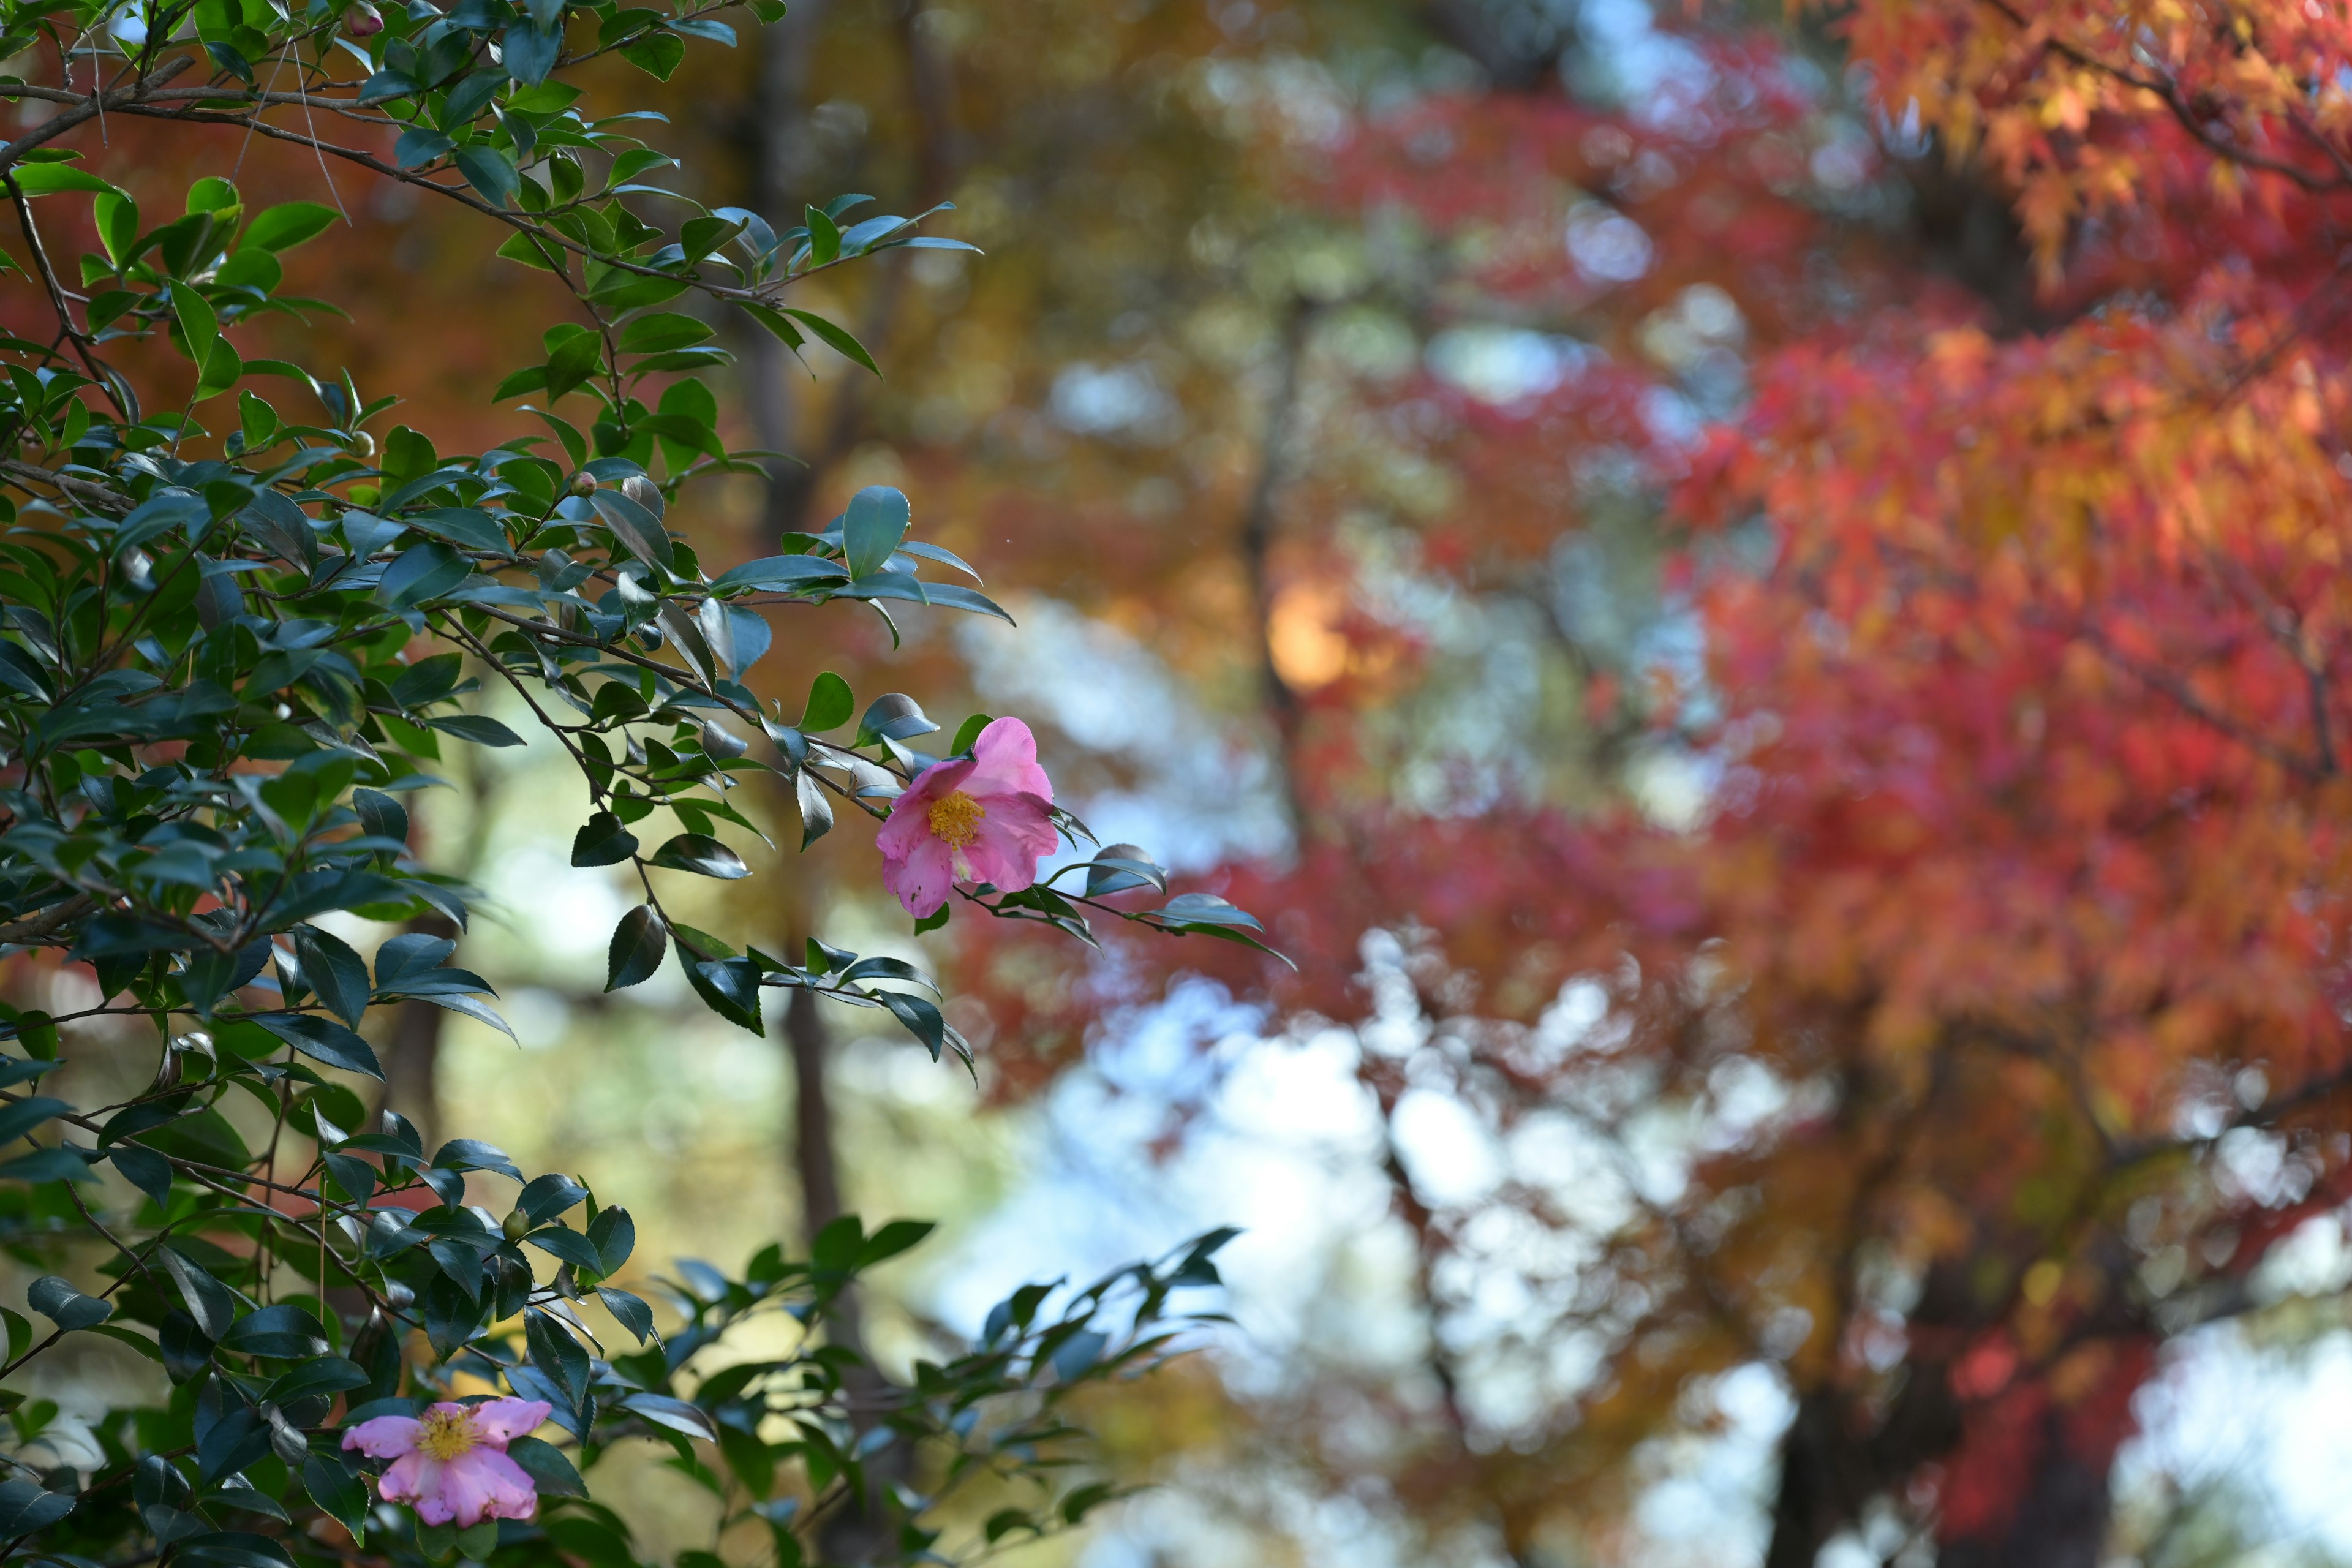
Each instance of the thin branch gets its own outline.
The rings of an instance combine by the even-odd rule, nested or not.
[[[185,71],[195,61],[193,55],[181,55],[166,62],[125,88],[112,89],[77,98],[71,107],[27,131],[24,135],[0,148],[0,174],[9,170],[35,148],[71,130],[110,108],[125,109],[143,100],[157,88]]]

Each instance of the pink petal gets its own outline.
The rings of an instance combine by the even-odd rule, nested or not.
[[[552,1407],[546,1402],[512,1398],[494,1399],[470,1407],[472,1427],[484,1441],[501,1445],[514,1437],[530,1434],[549,1421]]]
[[[495,1448],[478,1447],[446,1463],[442,1468],[439,1495],[449,1515],[460,1527],[470,1527],[486,1518],[529,1519],[536,1512],[536,1493],[530,1477],[509,1456]]]
[[[908,789],[892,802],[887,819],[876,839],[886,858],[904,858],[924,841],[933,839],[929,819],[929,806],[960,787],[976,765],[970,761],[938,763],[919,774]]]
[[[419,1452],[412,1451],[397,1458],[379,1478],[379,1495],[386,1501],[415,1501],[430,1497],[436,1489],[441,1463]]]
[[[1030,793],[1050,805],[1054,795],[1049,778],[1037,762],[1034,736],[1024,721],[1013,718],[1000,718],[986,725],[974,743],[973,753],[976,766],[962,787],[985,804],[996,795]]]
[[[418,1419],[397,1415],[383,1415],[362,1422],[346,1430],[341,1446],[344,1450],[356,1449],[371,1458],[394,1458],[413,1453],[422,1425]]]
[[[1059,836],[1045,815],[1045,803],[1032,794],[993,795],[987,803],[987,815],[977,824],[974,838],[961,854],[973,879],[990,882],[1007,892],[1020,891],[1034,885],[1039,858],[1055,849]]]
[[[887,852],[883,876],[884,886],[919,920],[935,913],[947,900],[952,879],[950,847],[929,832],[927,824],[920,837],[905,854],[892,856]]]

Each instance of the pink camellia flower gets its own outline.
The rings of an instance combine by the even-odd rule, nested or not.
[[[378,1489],[383,1500],[412,1503],[423,1522],[470,1528],[486,1519],[530,1520],[536,1513],[536,1491],[530,1477],[504,1451],[510,1439],[530,1433],[549,1419],[551,1406],[547,1402],[504,1398],[470,1405],[437,1402],[419,1418],[386,1415],[365,1421],[347,1431],[341,1447],[394,1461],[379,1478]]]
[[[920,773],[895,802],[877,840],[885,858],[884,884],[917,919],[928,918],[943,905],[954,881],[987,882],[1008,893],[1033,886],[1039,858],[1054,850],[1059,839],[1047,812],[1053,799],[1051,783],[1036,761],[1034,737],[1017,718],[995,719],[981,731],[969,759],[937,763]]]

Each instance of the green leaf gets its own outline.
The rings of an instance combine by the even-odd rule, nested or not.
[[[524,1436],[509,1440],[505,1453],[531,1478],[540,1496],[587,1497],[588,1493],[581,1476],[568,1457],[554,1446],[535,1436]]]
[[[717,1442],[726,1464],[754,1498],[765,1498],[772,1488],[777,1458],[770,1446],[752,1433],[732,1426],[719,1425]]]
[[[242,206],[242,199],[235,184],[227,178],[215,175],[200,177],[190,184],[185,195],[184,210],[188,215],[226,215],[226,219],[233,219]]]
[[[548,1313],[534,1308],[525,1313],[525,1335],[530,1362],[563,1393],[575,1408],[588,1390],[591,1370],[589,1355],[571,1332]]]
[[[910,508],[905,494],[891,487],[875,486],[861,489],[850,501],[843,520],[844,552],[852,579],[862,579],[885,568],[909,528]]]
[[[729,569],[711,584],[715,593],[739,587],[767,592],[798,592],[818,584],[840,584],[847,579],[847,570],[842,563],[823,556],[802,554],[762,558]]]
[[[869,746],[877,738],[905,742],[936,731],[941,727],[928,718],[915,700],[902,693],[892,692],[876,698],[860,721],[857,743]]]
[[[847,358],[877,375],[881,374],[871,355],[850,332],[824,318],[806,310],[784,306],[783,313],[806,326],[814,336]]]
[[[616,313],[663,302],[686,292],[690,283],[684,278],[645,274],[614,268],[599,279],[590,290],[591,300]],[[589,263],[591,276],[594,276],[603,264]]]
[[[845,1214],[826,1223],[810,1241],[811,1261],[818,1268],[832,1274],[845,1274],[855,1269],[866,1244],[861,1217],[855,1214]]]
[[[430,541],[404,551],[387,565],[375,591],[376,601],[389,608],[404,610],[442,595],[466,581],[474,572],[470,561],[438,541]]]
[[[655,1331],[650,1310],[643,1300],[630,1292],[600,1285],[597,1289],[598,1298],[622,1326],[633,1334],[641,1345],[650,1340],[658,1342],[658,1336]]]
[[[356,1542],[362,1539],[370,1503],[365,1489],[359,1479],[340,1461],[313,1454],[305,1459],[300,1472],[303,1488],[312,1502],[329,1516],[343,1525]]]
[[[457,1552],[469,1563],[485,1563],[498,1546],[499,1540],[499,1521],[493,1518],[485,1518],[473,1526],[459,1530],[457,1536]]]
[[[113,1147],[110,1157],[117,1171],[162,1208],[168,1208],[173,1173],[168,1161],[154,1152],[133,1144],[124,1143]]]
[[[91,1328],[110,1317],[113,1310],[109,1302],[84,1294],[61,1277],[46,1276],[34,1280],[27,1289],[27,1304],[57,1324],[60,1330],[68,1331]]]
[[[341,1357],[329,1355],[308,1361],[288,1371],[269,1385],[266,1397],[280,1405],[300,1398],[349,1391],[367,1386],[370,1380],[367,1373],[354,1363]]]
[[[824,732],[836,728],[849,720],[856,711],[854,696],[848,683],[834,672],[824,671],[814,679],[803,715],[797,727],[805,731]]]
[[[543,83],[560,58],[564,35],[560,22],[546,26],[520,21],[508,26],[502,32],[503,61],[517,81],[531,87]]]
[[[218,1342],[223,1350],[270,1358],[284,1359],[327,1355],[331,1347],[316,1317],[296,1306],[282,1303],[263,1308],[236,1320]]]
[[[48,1491],[27,1479],[17,1478],[0,1484],[0,1537],[14,1542],[56,1523],[74,1510],[78,1500],[70,1494]]]
[[[193,286],[176,282],[171,289],[173,309],[183,331],[189,358],[199,366],[207,365],[215,345],[218,340],[217,319],[211,306]]]
[[[787,346],[797,357],[801,349],[805,346],[806,337],[780,310],[757,301],[737,300],[738,306]]]
[[[225,1170],[235,1170],[249,1163],[253,1156],[233,1125],[216,1110],[209,1108],[178,1118],[163,1126],[138,1135],[139,1142],[171,1158],[197,1161]]]
[[[716,1015],[756,1035],[764,1035],[761,1015],[761,970],[752,959],[738,957],[683,964],[690,985]]]
[[[703,342],[715,335],[710,326],[690,316],[674,312],[657,312],[633,319],[623,331],[619,345],[623,352],[634,353],[657,353]]]
[[[675,547],[663,525],[649,510],[615,490],[601,488],[590,498],[597,514],[631,554],[672,573],[676,566]]]
[[[323,1005],[355,1030],[361,1024],[373,991],[366,964],[356,952],[333,934],[308,925],[295,927],[296,958],[304,982]]]
[[[340,218],[336,209],[312,202],[293,201],[267,207],[250,221],[242,237],[241,244],[277,253],[299,245],[323,233]]]
[[[523,738],[500,721],[483,715],[458,714],[433,717],[425,721],[430,727],[476,743],[495,747],[518,747],[525,744]]]
[[[639,844],[616,816],[606,810],[594,813],[576,833],[570,864],[584,868],[612,865],[627,860],[638,851]]]
[[[118,268],[124,266],[138,238],[141,212],[134,199],[120,190],[100,194],[94,203],[94,216],[100,238],[109,258]]]
[[[802,849],[805,849],[832,828],[835,819],[830,801],[825,791],[808,768],[796,769],[794,776],[796,804],[803,828]]]
[[[62,163],[19,163],[10,173],[15,184],[27,196],[69,192],[110,193],[117,195],[126,195],[120,188],[85,170]]]
[[[927,999],[893,992],[875,992],[874,995],[912,1034],[924,1045],[935,1061],[940,1058],[946,1034],[945,1021],[939,1008]]]
[[[636,984],[650,977],[658,968],[667,952],[668,939],[666,926],[650,905],[640,905],[625,912],[615,928],[609,952],[607,993]]]
[[[509,153],[480,142],[457,149],[453,161],[463,177],[491,205],[503,209],[510,205],[520,178]]]
[[[75,1110],[75,1106],[61,1100],[45,1096],[37,1096],[13,1102],[0,1102],[0,1144],[11,1143],[59,1114]]]
[[[560,1226],[551,1226],[530,1232],[522,1238],[525,1242],[559,1259],[594,1273],[601,1272],[602,1259],[597,1250],[585,1236]]]
[[[499,258],[517,262],[537,269],[551,272],[559,270],[559,260],[562,252],[534,239],[532,234],[519,230],[498,247],[494,254]]]
[[[652,865],[720,879],[739,879],[750,875],[750,868],[737,853],[715,838],[698,834],[681,834],[666,842],[649,858]]]
[[[989,597],[959,584],[926,583],[908,572],[890,570],[878,572],[839,591],[842,596],[870,600],[888,598],[991,616],[1015,625],[1011,615]]]
[[[562,397],[604,371],[604,344],[599,333],[580,330],[552,345],[545,369],[545,384],[551,399]]]
[[[970,752],[975,744],[980,734],[993,720],[992,716],[982,713],[975,713],[968,718],[958,729],[951,742],[950,755],[959,755]]]
[[[810,267],[820,267],[829,264],[838,258],[841,253],[841,231],[832,217],[817,207],[811,205],[805,208],[806,223],[810,232]]]
[[[251,1020],[295,1048],[299,1052],[330,1066],[380,1079],[383,1077],[380,1064],[367,1041],[351,1029],[315,1016],[283,1012],[252,1014]]]
[[[61,1181],[88,1183],[94,1180],[89,1162],[80,1152],[66,1147],[46,1147],[0,1164],[0,1181],[19,1181],[37,1185]]]
[[[642,38],[623,47],[620,52],[623,57],[658,79],[667,81],[685,57],[683,40],[664,32]]]
[[[412,126],[402,133],[394,144],[394,162],[403,170],[413,170],[424,167],[450,152],[456,146],[455,138],[423,126]]]
[[[633,1254],[635,1237],[634,1220],[627,1209],[616,1205],[604,1208],[590,1225],[588,1234],[604,1262],[603,1273],[608,1277],[618,1274]]]
[[[919,1243],[936,1229],[935,1223],[927,1221],[898,1220],[889,1222],[866,1239],[860,1253],[857,1267],[869,1268],[908,1250]]]
[[[640,1415],[653,1423],[693,1438],[715,1441],[717,1429],[709,1415],[697,1405],[673,1397],[646,1393],[636,1393],[618,1401],[619,1406]]]
[[[1263,930],[1261,923],[1255,918],[1221,897],[1205,893],[1184,893],[1173,899],[1155,913],[1160,919],[1179,923],[1244,927],[1251,930]]]

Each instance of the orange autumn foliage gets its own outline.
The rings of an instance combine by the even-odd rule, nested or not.
[[[1589,1241],[1585,1262],[1528,1282],[1549,1307],[1522,1340],[1599,1342],[1601,1369],[1494,1449],[1427,1430],[1391,1478],[1421,1508],[1486,1517],[1516,1545],[1624,1490],[1633,1449],[1690,1421],[1689,1392],[1728,1367],[1763,1362],[1792,1390],[1768,1563],[1793,1567],[1882,1502],[1931,1534],[1946,1564],[2096,1563],[2107,1523],[2106,1472],[2166,1341],[2255,1302],[2248,1279],[2275,1241],[2352,1195],[2348,775],[2352,742],[2352,339],[2336,233],[2352,207],[2352,26],[2337,5],[2053,5],[1865,0],[1827,18],[1920,181],[1957,165],[2013,214],[2038,279],[2032,332],[1930,275],[1918,253],[1788,208],[1714,232],[1747,237],[1733,256],[1638,199],[1659,260],[1622,297],[1508,242],[1544,168],[1585,183],[1601,117],[1552,102],[1470,100],[1353,142],[1330,183],[1349,202],[1402,203],[1433,226],[1477,218],[1496,229],[1484,297],[1617,310],[1608,342],[1697,281],[1737,298],[1759,348],[1751,399],[1696,447],[1642,414],[1659,379],[1632,357],[1501,411],[1422,381],[1391,393],[1466,494],[1425,527],[1427,571],[1490,588],[1579,525],[1579,462],[1631,449],[1686,532],[1674,578],[1706,651],[1641,717],[1668,725],[1709,782],[1700,820],[1669,832],[1625,806],[1509,795],[1458,815],[1410,810],[1333,781],[1373,763],[1398,677],[1296,692],[1304,822],[1290,862],[1224,867],[1203,882],[1262,914],[1300,974],[1186,943],[1180,959],[1299,1017],[1360,1025],[1410,1015],[1418,1045],[1361,1055],[1361,1080],[1385,1114],[1408,1087],[1443,1086],[1497,1132],[1565,1117],[1606,1150],[1647,1113],[1684,1118],[1687,1165],[1599,1223],[1536,1188],[1496,1198],[1539,1232]],[[998,965],[996,1034],[1007,1086],[1033,1085],[1116,1010],[1152,995],[1174,960],[1131,953],[1083,979],[971,943],[968,961]],[[1685,149],[1680,191],[1719,219],[1778,132],[1759,122]],[[1398,1206],[1431,1259],[1473,1261],[1474,1213],[1427,1207],[1401,1182]],[[1829,249],[1858,281],[1843,308],[1809,310],[1772,275]],[[1295,515],[1338,510],[1352,481],[1326,472],[1303,480]],[[1564,984],[1606,998],[1599,1016],[1562,1029]],[[1431,1271],[1435,1323],[1467,1307]]]

